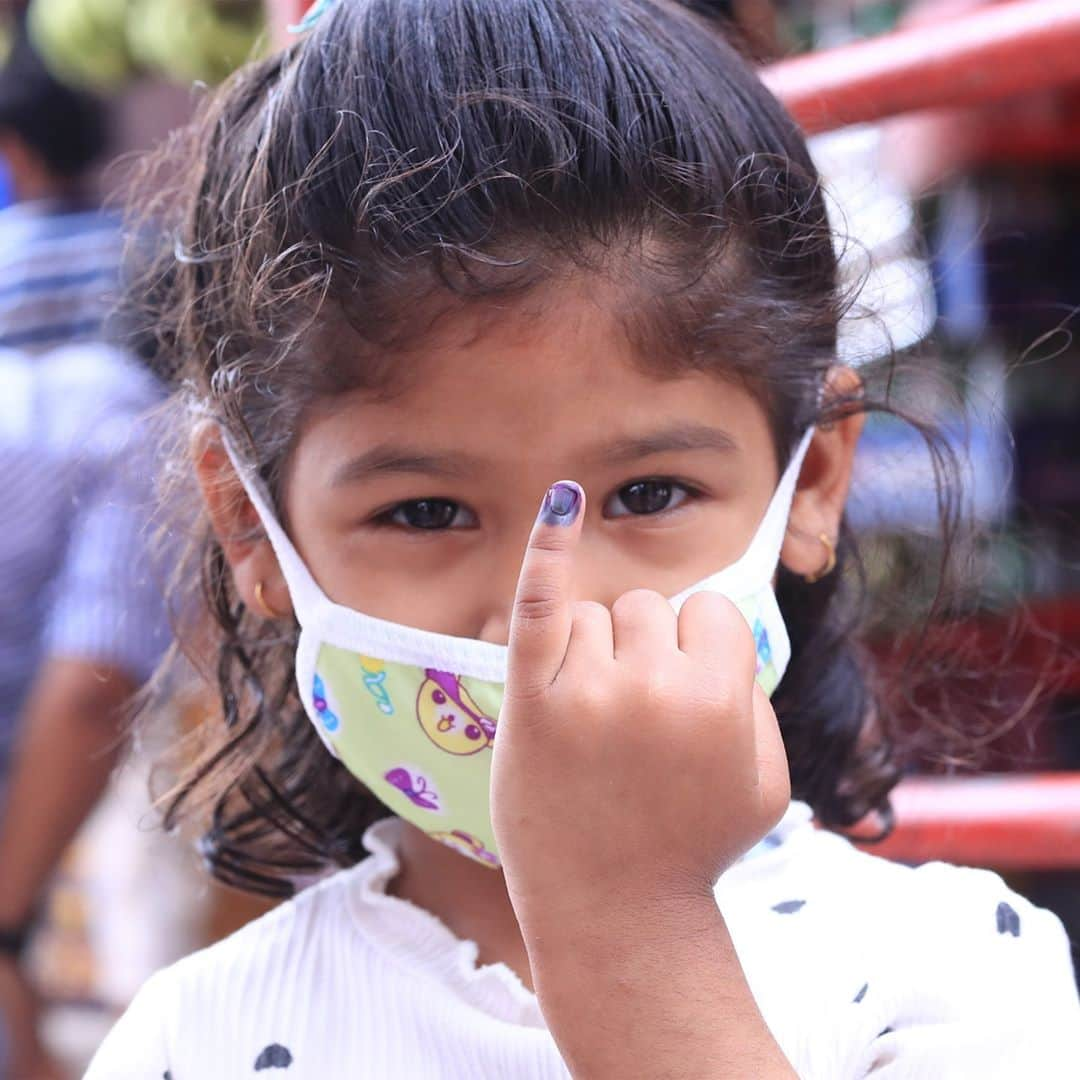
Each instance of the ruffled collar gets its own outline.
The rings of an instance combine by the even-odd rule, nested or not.
[[[377,948],[407,966],[437,980],[458,997],[490,1015],[510,1023],[541,1029],[546,1027],[536,996],[528,990],[511,968],[502,963],[478,965],[478,944],[458,938],[437,916],[407,900],[386,893],[387,884],[400,871],[397,852],[404,823],[393,817],[376,822],[365,833],[362,842],[371,855],[356,868],[350,896],[354,918]]]
[[[438,981],[462,1000],[504,1022],[540,1029],[546,1028],[537,998],[503,962],[479,966],[477,942],[458,938],[438,917],[405,899],[388,894],[385,888],[401,868],[397,852],[404,823],[394,817],[374,823],[365,833],[362,842],[371,855],[351,871],[350,906],[354,922],[376,948],[395,961]],[[810,826],[813,814],[807,804],[793,801],[780,823],[724,876],[728,886],[747,864],[778,852],[796,831]]]

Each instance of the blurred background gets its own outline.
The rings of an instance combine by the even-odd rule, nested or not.
[[[123,710],[169,644],[161,568],[152,557],[156,408],[169,388],[149,342],[114,309],[125,273],[119,203],[136,155],[182,124],[202,92],[250,57],[282,45],[304,6],[291,0],[5,0],[0,5],[0,1079],[77,1077],[104,1033],[149,973],[262,913],[268,903],[210,884],[191,838],[160,830],[148,791],[160,745],[195,725],[206,706],[193,690],[152,735],[126,740]],[[1080,0],[686,0],[722,18],[810,134],[841,241],[844,278],[860,291],[841,336],[844,359],[859,365],[889,352],[935,357],[943,374],[930,381],[908,376],[898,390],[934,413],[963,459],[977,531],[966,538],[963,556],[979,583],[945,611],[947,647],[1009,658],[1000,692],[1024,715],[1008,732],[987,730],[977,772],[940,756],[913,756],[896,801],[898,830],[881,851],[912,863],[937,858],[996,869],[1030,898],[1055,910],[1080,942],[1080,344]],[[869,545],[868,571],[877,584],[932,589],[936,503],[931,462],[913,431],[872,417],[860,448],[850,517]],[[874,613],[873,645],[883,664],[902,664],[906,646],[884,608]],[[949,707],[963,710],[963,686]]]

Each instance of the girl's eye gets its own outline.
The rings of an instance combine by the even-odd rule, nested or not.
[[[385,516],[386,520],[401,527],[425,530],[438,530],[467,527],[476,523],[474,515],[458,503],[443,499],[420,499],[401,503]]]
[[[666,479],[648,479],[634,482],[625,486],[609,498],[603,510],[605,517],[618,517],[630,515],[651,515],[675,508],[687,500],[692,494],[687,487],[674,481]]]

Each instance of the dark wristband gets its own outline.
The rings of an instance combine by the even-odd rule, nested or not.
[[[30,919],[20,926],[14,927],[8,927],[0,926],[0,957],[18,960],[26,950],[36,924],[36,919]]]

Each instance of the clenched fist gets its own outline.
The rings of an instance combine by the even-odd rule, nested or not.
[[[582,913],[710,896],[718,876],[778,822],[791,799],[787,763],[773,709],[755,681],[755,648],[749,628],[736,607],[719,594],[695,593],[677,614],[662,594],[639,589],[625,594],[610,608],[568,596],[586,496],[577,483],[559,482],[548,491],[525,553],[512,615],[506,693],[494,749],[491,796],[494,829],[512,901],[527,939]]]

